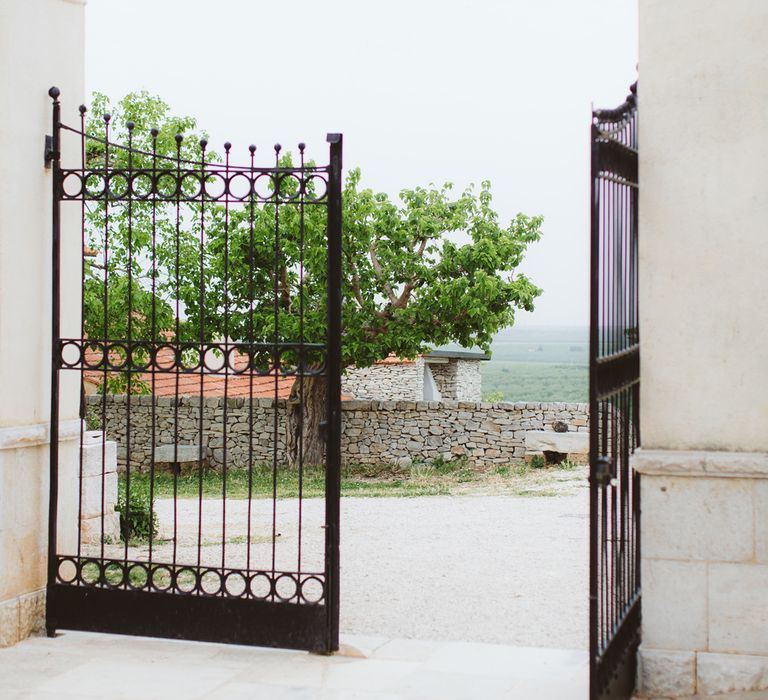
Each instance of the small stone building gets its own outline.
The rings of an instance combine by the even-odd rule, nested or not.
[[[490,359],[485,353],[467,350],[439,349],[411,360],[391,356],[369,367],[363,368],[349,367],[342,378],[342,391],[345,397],[356,399],[428,401],[454,400],[465,401],[481,401],[481,383],[480,362]]]

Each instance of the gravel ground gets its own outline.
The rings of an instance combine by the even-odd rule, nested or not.
[[[588,601],[588,493],[585,488],[575,495],[531,498],[481,496],[402,499],[343,499],[341,627],[343,632],[385,635],[391,637],[475,641],[577,649],[587,647]]]
[[[342,498],[341,562],[342,572],[341,632],[401,638],[471,641],[578,649],[587,646],[588,498],[585,480],[571,480],[551,496],[511,496],[475,495],[405,498]],[[298,558],[298,500],[286,499],[277,502],[275,563],[278,570],[296,571]],[[303,502],[302,571],[322,571],[324,532],[322,525],[324,504],[319,498]],[[251,568],[270,569],[272,554],[272,500],[256,500],[251,505]],[[247,501],[227,502],[226,567],[244,566],[246,557]],[[178,533],[177,562],[195,563],[197,555],[198,501],[180,499],[177,505]],[[203,502],[202,564],[221,565],[222,500],[208,499]],[[154,561],[171,561],[174,507],[170,500],[157,501],[161,541],[155,545]],[[130,547],[129,558],[146,559],[147,547]],[[107,555],[123,557],[122,545],[109,545]]]

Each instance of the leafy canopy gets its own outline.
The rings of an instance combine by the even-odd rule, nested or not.
[[[326,207],[310,200],[322,194],[325,186],[318,177],[310,181],[307,197],[288,200],[297,193],[297,180],[286,176],[280,183],[280,197],[263,204],[248,198],[238,204],[183,202],[195,187],[193,178],[183,181],[181,202],[148,199],[86,203],[87,244],[98,253],[85,261],[84,325],[87,338],[151,340],[263,342],[286,341],[324,342],[326,323]],[[360,169],[349,170],[343,188],[343,364],[366,366],[392,353],[409,358],[451,341],[488,350],[494,333],[513,324],[516,309],[532,310],[540,289],[516,270],[529,244],[539,239],[542,217],[519,214],[505,227],[494,210],[489,182],[454,195],[452,184],[402,189],[398,202],[362,186]],[[113,106],[105,96],[95,93],[85,131],[103,139],[105,131],[104,113],[110,112],[109,141],[125,144],[131,139],[133,152],[106,146],[98,139],[86,142],[87,166],[125,169],[188,170],[222,162],[221,156],[208,149],[194,119],[175,117],[163,100],[142,92],[129,94]],[[294,167],[291,153],[276,156],[280,168]],[[236,159],[231,161],[247,165],[251,155]],[[275,153],[269,152],[266,163],[276,164]],[[199,163],[178,165],[177,158]],[[459,231],[467,242],[457,242]]]

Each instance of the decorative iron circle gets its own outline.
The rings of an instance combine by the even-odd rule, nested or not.
[[[202,593],[209,596],[214,596],[220,593],[222,588],[222,576],[216,569],[207,569],[199,576],[199,588]]]
[[[174,574],[174,580],[173,584],[175,589],[182,593],[192,593],[197,589],[200,583],[197,573],[190,567],[183,567],[176,570]]]
[[[225,196],[227,192],[227,183],[223,175],[214,171],[214,172],[205,172],[205,181],[203,187],[203,192],[206,199],[214,201],[218,200]]]
[[[307,604],[316,604],[322,601],[324,594],[324,585],[320,578],[313,576],[309,576],[302,581],[300,589],[301,597]]]
[[[223,587],[226,594],[230,597],[240,598],[246,593],[248,583],[245,576],[240,571],[231,571],[224,575],[224,583]]]
[[[253,575],[249,578],[248,584],[248,588],[252,596],[257,599],[265,600],[271,596],[273,591],[272,582],[269,576],[265,573],[261,572]]]
[[[86,196],[90,198],[100,198],[104,196],[107,185],[104,177],[99,173],[91,171],[84,177],[83,187]]]
[[[176,347],[169,343],[165,343],[158,346],[155,350],[152,359],[153,365],[162,371],[173,371],[179,365],[179,360]],[[168,350],[170,355],[170,360],[162,355],[164,350]]]
[[[244,173],[236,173],[229,178],[227,185],[227,193],[234,199],[241,201],[247,201],[250,197],[253,190],[253,181]]]
[[[311,202],[317,202],[327,199],[328,180],[321,175],[316,173],[305,176],[303,185],[305,200]]]
[[[279,199],[285,202],[296,201],[300,199],[303,193],[303,180],[294,172],[282,173],[278,176],[278,188],[277,188]]]
[[[167,591],[171,588],[172,582],[172,573],[169,567],[164,565],[153,567],[151,574],[151,587],[155,590],[161,592]]]
[[[133,174],[130,180],[130,191],[133,196],[138,199],[147,199],[154,193],[153,180],[151,174],[146,172],[139,172]]]
[[[193,171],[187,171],[181,174],[180,188],[183,199],[190,201],[198,199],[203,191],[202,177],[200,174]]]
[[[128,347],[127,343],[119,342],[114,342],[110,344],[107,358],[109,367],[116,370],[125,368],[127,366],[129,357]]]
[[[152,344],[146,341],[133,341],[130,346],[130,360],[132,369],[144,370],[149,369],[152,363]]]
[[[129,587],[136,590],[140,590],[146,588],[149,580],[149,574],[146,566],[140,563],[134,563],[128,567],[127,583]]]
[[[274,590],[276,597],[283,601],[288,602],[296,597],[298,590],[297,582],[294,576],[290,574],[282,574],[275,579]]]
[[[70,557],[67,557],[60,559],[57,569],[57,579],[64,584],[72,584],[78,579],[78,566],[76,560]]]
[[[103,580],[107,587],[112,588],[118,588],[123,585],[125,578],[125,569],[122,563],[114,561],[109,561],[103,567]]]
[[[103,369],[106,363],[106,356],[107,356],[105,344],[101,342],[88,342],[87,348],[83,358],[83,363],[86,368],[91,369]],[[89,360],[89,350],[96,361]]]
[[[73,368],[78,366],[81,364],[82,354],[82,349],[80,343],[73,341],[64,341],[60,347],[60,355],[62,367]]]
[[[72,199],[80,197],[83,193],[84,186],[82,177],[77,172],[69,172],[62,178],[61,187],[62,195],[66,198],[70,198]]]
[[[79,581],[85,585],[94,586],[98,585],[102,579],[102,572],[100,563],[97,560],[88,558],[82,561],[79,568],[78,577]]]
[[[122,199],[129,193],[129,182],[127,174],[125,172],[118,170],[109,172],[107,183],[108,181],[109,196],[113,199]]]
[[[254,179],[253,188],[255,194],[258,199],[264,201],[273,199],[278,188],[278,184],[272,174],[268,173],[261,173]]]
[[[176,197],[179,190],[179,183],[174,173],[168,172],[160,172],[155,179],[155,190],[161,199],[171,199]]]
[[[227,357],[224,350],[224,346],[217,344],[210,344],[205,351],[203,358],[203,366],[208,372],[215,373],[223,371],[227,361]]]
[[[181,349],[180,366],[180,370],[186,372],[193,372],[201,368],[202,360],[202,353],[199,346],[191,345]]]

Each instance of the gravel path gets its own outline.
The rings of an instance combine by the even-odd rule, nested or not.
[[[406,498],[342,498],[341,562],[342,572],[341,632],[403,638],[470,641],[565,648],[587,648],[588,494],[585,481],[557,495],[532,497],[479,495]],[[298,553],[298,500],[285,498],[276,504],[276,569],[296,571]],[[324,501],[312,498],[303,502],[302,571],[322,571]],[[272,500],[256,500],[251,505],[251,568],[270,569],[272,553]],[[227,502],[226,564],[229,568],[246,565],[247,501]],[[197,556],[198,501],[178,500],[178,563],[194,563]],[[221,500],[208,499],[203,502],[203,564],[221,565]],[[157,504],[162,542],[156,542],[154,561],[171,561],[173,526],[173,501],[160,499]],[[130,558],[146,559],[146,547],[131,548]],[[122,558],[122,546],[110,545],[109,554]]]
[[[480,496],[403,499],[343,499],[341,630],[350,633],[378,634],[391,637],[475,641],[564,648],[586,648],[588,616],[588,493],[585,488],[576,495],[532,498]]]

